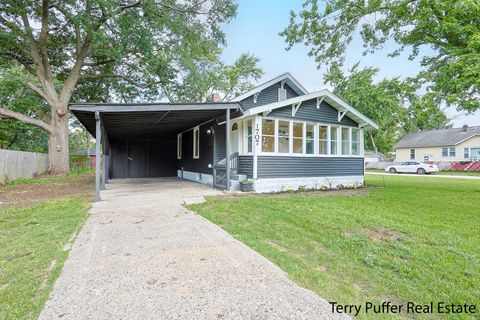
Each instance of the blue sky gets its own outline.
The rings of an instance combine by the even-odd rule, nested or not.
[[[238,0],[239,8],[237,16],[232,22],[224,27],[227,40],[227,44],[222,57],[225,62],[233,63],[240,54],[245,52],[255,55],[261,59],[260,65],[265,73],[260,82],[268,80],[288,71],[310,91],[314,91],[324,88],[323,80],[324,68],[317,69],[317,65],[312,58],[307,55],[308,49],[301,45],[296,45],[289,51],[285,50],[286,44],[283,38],[278,35],[289,23],[289,10],[297,12],[301,9],[302,0]],[[361,39],[355,38],[346,54],[346,68],[350,67],[359,60],[361,66],[372,66],[380,68],[379,78],[408,77],[416,74],[419,69],[419,62],[407,60],[408,53],[396,58],[386,57],[395,45],[391,43],[387,44],[384,50],[362,57],[362,44]],[[449,109],[446,114],[451,118],[456,117],[451,121],[456,128],[466,123],[472,125],[480,125],[480,112],[467,116],[453,109]]]

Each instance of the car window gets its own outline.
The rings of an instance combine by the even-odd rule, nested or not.
[[[411,162],[411,165],[418,165],[420,163],[416,162]]]
[[[402,162],[401,165],[409,165],[409,162]]]

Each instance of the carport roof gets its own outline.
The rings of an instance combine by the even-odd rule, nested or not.
[[[76,103],[70,105],[70,110],[91,134],[95,136],[95,111],[99,112],[104,127],[108,137],[119,138],[139,139],[156,137],[166,134],[178,133],[194,127],[209,120],[215,119],[225,115],[226,110],[237,110],[242,109],[238,103],[226,102],[228,103],[195,103],[189,104],[157,103],[131,103],[125,104],[97,103],[93,104],[89,103]]]

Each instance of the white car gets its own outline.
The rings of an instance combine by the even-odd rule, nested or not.
[[[403,162],[397,165],[393,165],[386,168],[385,171],[389,172],[393,174],[398,173],[410,173],[425,174],[429,174],[433,172],[438,172],[439,170],[437,166],[438,165],[422,163],[415,161],[409,161],[407,162]]]

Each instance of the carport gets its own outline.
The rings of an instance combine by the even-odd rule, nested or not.
[[[237,103],[208,103],[186,104],[157,103],[141,104],[98,104],[85,103],[81,104],[72,104],[69,109],[85,127],[96,139],[96,184],[95,201],[100,201],[100,190],[104,188],[109,179],[122,178],[139,178],[176,176],[177,168],[177,134],[187,131],[195,127],[209,122],[216,123],[225,120],[226,128],[230,127],[231,110],[239,110],[241,106]],[[229,166],[230,144],[230,130],[225,130],[226,169],[227,190],[230,184],[230,170]]]

